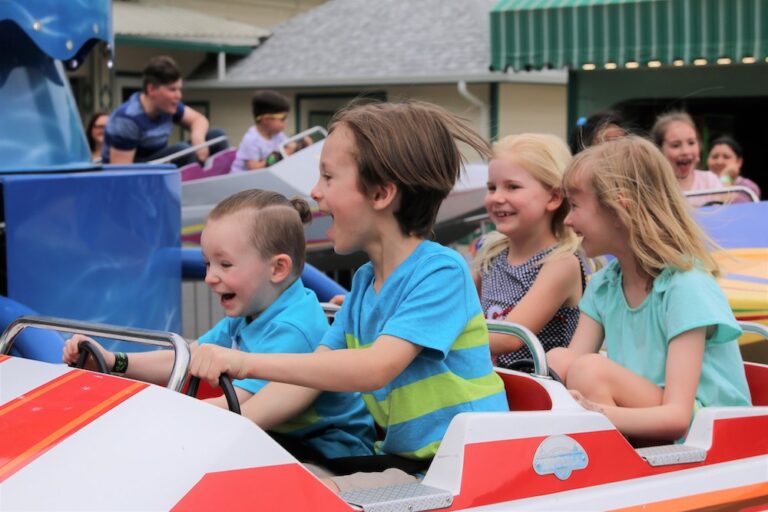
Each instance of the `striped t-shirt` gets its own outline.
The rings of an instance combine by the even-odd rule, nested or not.
[[[492,369],[487,329],[475,288],[464,260],[457,252],[425,240],[388,278],[377,294],[374,290],[374,271],[370,263],[361,267],[354,276],[351,291],[321,344],[333,349],[356,349],[370,347],[380,335],[394,336],[424,348],[410,365],[387,385],[375,391],[363,394],[363,398],[375,421],[385,431],[385,438],[376,445],[377,453],[394,454],[417,459],[426,459],[434,456],[451,419],[460,412],[508,411],[502,382]]]

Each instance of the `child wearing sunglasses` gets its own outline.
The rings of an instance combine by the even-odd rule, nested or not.
[[[280,155],[279,148],[288,138],[284,132],[285,124],[290,108],[290,104],[287,98],[275,91],[269,90],[262,90],[254,94],[252,101],[252,110],[254,118],[254,123],[245,134],[238,148],[231,172],[239,172],[260,169],[265,167],[277,160],[276,155]],[[299,149],[298,144],[290,144],[285,147],[285,152],[289,154]]]

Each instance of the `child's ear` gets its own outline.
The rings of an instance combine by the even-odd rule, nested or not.
[[[564,195],[563,191],[559,188],[553,188],[550,192],[550,198],[546,205],[546,210],[550,212],[556,211],[562,204],[564,200]]]
[[[398,195],[398,189],[396,185],[390,182],[382,185],[378,185],[371,190],[370,195],[374,209],[381,210],[385,209],[391,205],[394,202]]]
[[[271,258],[271,282],[274,284],[278,284],[285,280],[291,273],[293,265],[291,257],[286,254],[282,253],[276,255]]]

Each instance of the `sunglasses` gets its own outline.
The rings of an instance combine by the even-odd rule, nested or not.
[[[288,113],[276,113],[272,114],[263,114],[256,117],[256,121],[259,121],[263,119],[272,119],[279,120],[283,121],[287,119],[288,115]]]

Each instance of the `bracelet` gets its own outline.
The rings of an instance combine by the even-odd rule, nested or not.
[[[113,373],[118,373],[123,374],[127,371],[128,365],[128,357],[126,353],[122,352],[117,352],[113,355],[115,356],[115,361],[112,370]]]

